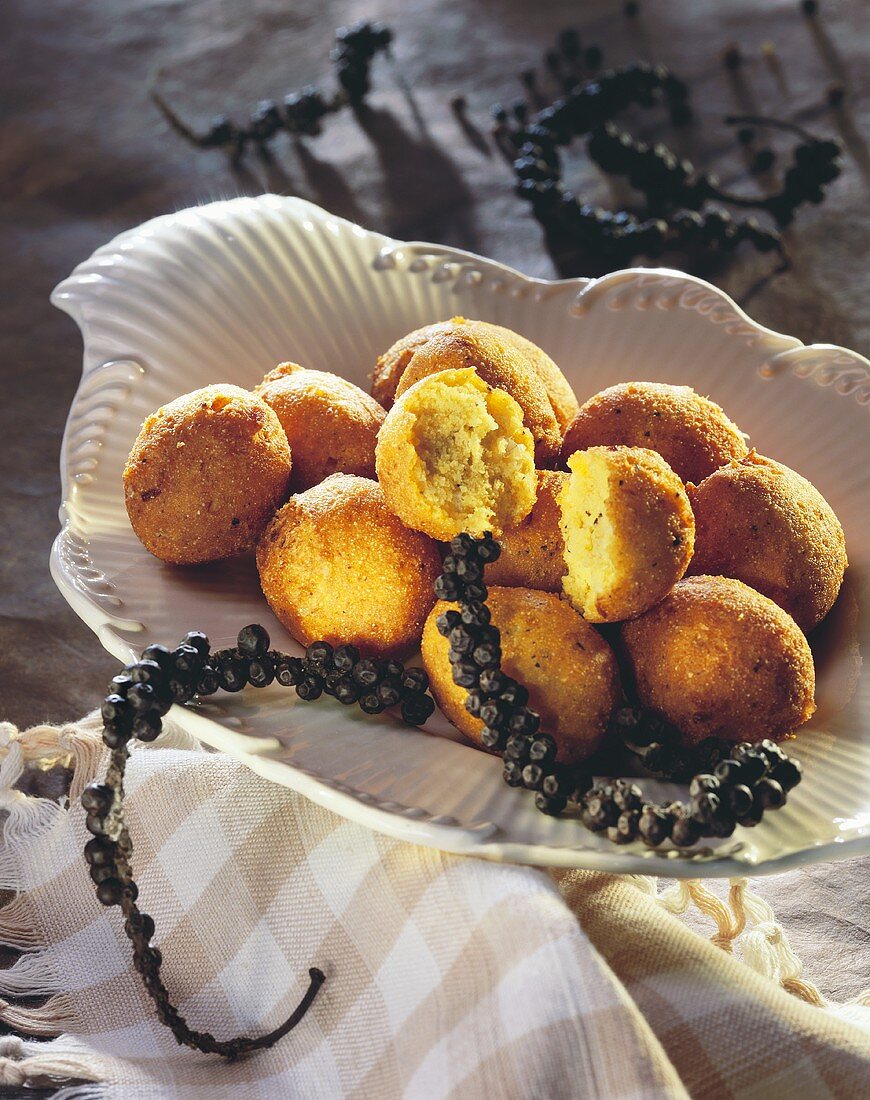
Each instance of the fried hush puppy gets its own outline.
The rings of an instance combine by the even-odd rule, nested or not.
[[[382,489],[376,482],[341,472],[289,500],[264,531],[257,548],[257,565],[263,592],[274,613],[297,641],[306,646],[315,640],[356,645],[366,656],[401,657],[419,644],[423,623],[434,601],[433,584],[441,569],[439,552],[429,537],[405,527],[387,506]]]
[[[375,473],[374,458],[377,435],[386,413],[373,398],[345,379],[330,373],[302,368],[294,363],[283,363],[267,375],[253,391],[275,411],[287,437],[293,457],[291,491],[298,492],[309,488],[337,471],[373,478]]]
[[[405,336],[379,358],[373,377],[372,394],[386,409],[420,379],[441,371],[472,368],[491,386],[509,393],[521,407],[525,423],[535,440],[535,455],[538,466],[552,465],[558,456],[565,429],[577,410],[576,398],[559,368],[540,348],[509,330],[483,322],[456,317],[450,321],[427,326]]]
[[[677,475],[656,451],[619,446],[591,448],[574,454],[567,460],[571,473],[558,498],[567,570],[562,588],[574,607],[590,622],[613,622],[634,618],[656,605],[685,573],[692,556],[696,526],[685,488]]]
[[[145,420],[128,458],[123,475],[126,508],[134,531],[147,550],[163,561],[176,564],[194,564],[228,558],[252,550],[265,525],[288,494],[292,454],[277,416],[270,407],[251,393],[231,384],[211,385],[175,399]]]
[[[689,486],[689,494],[697,525],[695,555],[689,571],[694,574],[717,574],[737,578],[776,602],[791,615],[805,633],[813,629],[829,612],[837,597],[848,564],[842,527],[829,504],[811,483],[791,469],[752,451],[748,456],[713,473],[697,486]]]
[[[379,433],[376,451],[376,471],[388,505],[405,524],[440,540],[447,540],[464,531],[476,536],[490,530],[497,535],[524,519],[534,505],[536,488],[532,435],[523,424],[522,410],[508,393],[488,386],[473,369],[441,371],[424,378],[402,394],[390,410]]]
[[[700,576],[683,578],[661,602],[642,616],[621,626],[621,642],[626,662],[626,674],[632,676],[639,704],[659,713],[679,730],[684,744],[693,746],[711,736],[737,742],[771,738],[778,741],[805,723],[814,712],[814,664],[807,640],[793,619],[774,602],[736,579]]]
[[[647,448],[659,453],[683,481],[696,483],[729,461],[744,457],[748,450],[744,436],[718,405],[694,392],[690,387],[647,382],[631,382],[612,386],[598,393],[584,403],[566,434],[562,450],[563,464],[576,451],[600,445],[622,445]]]
[[[543,382],[562,435],[570,425],[579,411],[579,402],[572,388],[564,374],[551,357],[532,341],[516,332],[500,326],[488,325],[487,328],[495,329],[497,337],[526,356]]]
[[[488,601],[493,623],[501,632],[502,670],[529,690],[529,705],[541,716],[541,730],[551,735],[558,745],[558,761],[578,764],[593,754],[603,741],[612,714],[622,696],[616,659],[607,642],[566,603],[554,594],[523,588],[494,587],[490,588]],[[465,709],[467,690],[453,683],[448,640],[437,631],[436,618],[454,605],[441,601],[431,611],[423,630],[422,655],[434,697],[447,718],[475,744],[480,745],[481,721]]]
[[[501,586],[524,587],[557,593],[562,591],[562,579],[566,570],[560,511],[557,498],[568,481],[568,474],[558,471],[537,471],[537,494],[534,506],[526,518],[516,525],[505,529],[501,541],[501,555],[486,569],[487,583]]]

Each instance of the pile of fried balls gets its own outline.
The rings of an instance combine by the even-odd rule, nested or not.
[[[458,317],[421,328],[401,338],[376,361],[370,395],[336,374],[281,362],[251,392],[231,384],[214,384],[177,398],[147,418],[130,453],[123,477],[129,522],[144,547],[162,561],[188,567],[254,552],[264,597],[278,619],[302,647],[316,640],[351,645],[375,661],[405,657],[419,649],[439,709],[471,742],[479,745],[482,722],[464,707],[466,693],[452,678],[449,646],[434,624],[450,604],[436,599],[434,588],[450,538],[494,533],[503,551],[486,571],[492,622],[500,629],[503,671],[523,684],[562,760],[579,764],[601,748],[614,713],[627,702],[660,715],[689,747],[711,737],[737,742],[785,738],[814,712],[814,666],[806,636],[834,606],[847,564],[843,529],[823,495],[800,474],[750,449],[745,436],[717,404],[686,386],[626,381],[579,401],[561,370],[539,346],[504,327]]]

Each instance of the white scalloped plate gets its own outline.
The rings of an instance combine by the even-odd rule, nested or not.
[[[830,344],[809,346],[754,324],[721,290],[675,271],[634,269],[591,280],[540,281],[470,254],[432,245],[399,243],[354,226],[298,199],[265,196],[220,202],[155,219],[105,245],[56,288],[52,301],[76,320],[84,336],[84,373],[68,419],[62,454],[62,526],[51,555],[51,572],[63,595],[111,653],[126,662],[151,640],[173,644],[189,628],[205,629],[216,645],[231,644],[240,625],[261,620],[279,647],[299,651],[268,610],[249,560],[189,569],[167,567],[143,551],[127,522],[121,484],[123,463],[145,415],[179,394],[218,380],[251,386],[278,361],[288,359],[342,374],[364,387],[375,357],[400,335],[422,324],[460,314],[508,325],[538,343],[562,366],[581,399],[616,381],[639,379],[689,384],[719,401],[762,451],[799,470],[820,488],[844,522],[851,565],[839,603],[814,640],[818,670],[818,713],[793,746],[807,774],[785,809],[693,856],[648,852],[640,844],[617,849],[570,819],[554,820],[537,813],[529,795],[504,785],[498,760],[467,746],[438,714],[423,733],[324,702],[307,706],[277,687],[176,710],[178,719],[204,742],[353,820],[405,840],[496,860],[686,877],[768,873],[799,863],[835,859],[870,851],[870,690],[860,655],[868,643],[870,362]],[[676,788],[649,784],[658,797]]]

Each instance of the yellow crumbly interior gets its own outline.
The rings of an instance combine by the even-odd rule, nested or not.
[[[610,507],[612,468],[606,455],[578,451],[567,460],[572,474],[559,497],[567,572],[563,579],[563,587],[575,608],[589,621],[600,621],[599,601],[607,598],[619,582],[619,540],[612,521]]]
[[[406,409],[416,417],[412,435],[413,457],[408,473],[430,510],[440,513],[441,520],[456,530],[478,535],[488,530],[497,533],[525,517],[534,505],[536,486],[532,436],[523,424],[522,410],[510,394],[488,387],[472,369],[447,371],[434,375],[409,398]]]

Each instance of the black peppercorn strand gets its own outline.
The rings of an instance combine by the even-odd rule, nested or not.
[[[806,202],[819,203],[824,197],[824,187],[842,174],[842,145],[837,139],[820,139],[796,123],[762,116],[730,115],[725,117],[726,124],[740,126],[763,126],[793,133],[802,140],[794,149],[791,164],[785,172],[781,190],[757,200],[719,191],[718,197],[729,204],[768,210],[782,227],[791,223],[798,207]],[[762,159],[761,170],[767,170],[773,163],[768,155]]]
[[[366,713],[378,713],[387,706],[399,706],[404,722],[422,726],[436,709],[423,668],[407,668],[395,661],[380,662],[362,658],[354,645],[334,647],[323,641],[310,644],[303,659],[270,650],[270,639],[264,628],[255,623],[240,630],[236,647],[212,652],[206,635],[191,631],[174,651],[158,644],[146,647],[140,660],[113,678],[101,709],[104,725],[103,737],[111,753],[104,782],[89,784],[80,801],[87,812],[86,827],[93,837],[85,846],[85,855],[101,904],[120,907],[125,919],[125,931],[133,946],[134,964],[156,1006],[158,1017],[171,1030],[180,1044],[230,1059],[274,1044],[300,1022],[326,977],[318,968],[309,969],[309,987],[296,1010],[280,1027],[263,1036],[218,1040],[211,1034],[193,1029],[174,1007],[160,975],[162,960],[159,950],[149,945],[154,933],[154,920],[137,906],[138,891],[129,861],[132,845],[123,814],[124,784],[129,739],[153,740],[161,733],[162,717],[173,703],[214,694],[220,688],[234,693],[249,685],[263,688],[275,680],[284,686],[294,686],[301,699],[313,699],[325,692],[347,705],[358,701]]]
[[[143,652],[143,659],[112,680],[111,691],[103,705],[104,740],[112,751],[104,783],[92,783],[82,794],[82,803],[87,812],[86,825],[93,838],[84,849],[101,904],[120,907],[125,919],[125,930],[133,945],[134,963],[156,1007],[158,1018],[171,1029],[179,1043],[232,1059],[249,1052],[271,1046],[290,1031],[304,1017],[325,977],[318,968],[309,969],[309,988],[295,1011],[280,1027],[263,1036],[218,1040],[211,1034],[193,1029],[174,1007],[160,975],[162,960],[159,950],[149,945],[154,933],[154,920],[137,906],[138,889],[133,878],[129,860],[133,849],[123,814],[124,783],[129,740],[137,731],[137,723],[147,716],[148,741],[159,735],[162,718],[180,689],[169,686],[207,682],[211,691],[215,679],[208,679],[209,640],[200,632],[192,632],[175,651],[152,645]],[[267,660],[268,638],[262,628],[250,627],[240,633],[239,648],[251,662]]]
[[[509,113],[497,105],[495,133],[498,146],[513,163],[519,196],[530,202],[534,214],[547,232],[591,251],[604,266],[624,265],[640,254],[655,258],[665,250],[710,249],[729,251],[745,241],[761,252],[782,251],[779,232],[761,227],[752,217],[736,223],[722,209],[691,216],[711,200],[769,213],[780,227],[788,225],[802,202],[821,202],[825,186],[840,174],[837,143],[821,142],[788,122],[782,126],[801,132],[805,144],[796,148],[794,165],[787,171],[781,191],[758,196],[735,195],[723,190],[715,176],[698,172],[661,143],[648,147],[612,125],[611,117],[630,104],[665,103],[676,126],[691,121],[687,85],[664,67],[638,63],[606,72],[585,83],[574,83],[574,65],[567,73],[561,66],[581,54],[577,33],[568,30],[559,36],[559,50],[548,53],[546,63],[566,84],[565,94],[530,117],[524,109],[512,129]],[[624,175],[645,195],[648,212],[663,216],[643,219],[625,210],[615,213],[590,205],[564,190],[558,147],[584,133],[590,133],[589,153],[606,171]],[[755,173],[765,173],[771,166],[769,151],[761,150],[752,163]],[[767,120],[747,119],[739,121],[763,123]]]
[[[281,105],[271,100],[262,100],[252,113],[247,126],[239,126],[226,115],[215,116],[206,132],[198,133],[184,122],[156,89],[151,90],[152,99],[174,130],[192,144],[200,148],[222,148],[229,151],[234,161],[238,161],[250,145],[263,151],[281,130],[295,137],[311,137],[320,135],[324,118],[348,106],[355,108],[362,104],[371,87],[370,70],[376,54],[389,51],[392,40],[392,31],[382,24],[362,21],[336,31],[336,44],[331,53],[339,89],[331,98],[325,97],[316,87],[307,86],[300,91],[288,94]]]
[[[690,162],[680,159],[661,143],[651,147],[635,139],[611,122],[593,130],[588,143],[589,156],[608,173],[626,175],[631,185],[644,193],[649,209],[662,211],[679,206],[685,211],[698,211],[707,201],[716,200],[741,207],[768,211],[782,225],[791,220],[797,207],[806,201],[817,201],[820,188],[840,174],[838,143],[818,140],[797,127],[806,140],[795,150],[793,167],[787,171],[782,191],[756,197],[734,195],[722,189],[715,175],[698,173]],[[734,224],[724,211],[710,211],[702,222],[700,236],[704,243],[728,247],[747,239],[763,252],[779,246],[778,236],[768,231],[760,231],[754,222]],[[763,174],[772,168],[776,157],[771,149],[760,149],[752,160],[750,170],[755,174]],[[678,231],[681,227],[678,216],[669,225],[672,246],[694,243]],[[750,120],[744,116],[733,119],[741,122]],[[682,227],[691,226],[684,218]]]

